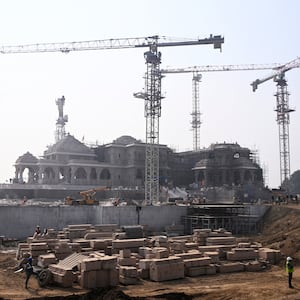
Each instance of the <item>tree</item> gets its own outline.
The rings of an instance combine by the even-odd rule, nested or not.
[[[290,179],[285,181],[282,185],[285,188],[289,190],[290,194],[300,194],[300,170],[296,170],[291,176]]]

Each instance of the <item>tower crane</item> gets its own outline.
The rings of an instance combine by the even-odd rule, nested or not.
[[[277,118],[276,120],[278,124],[279,130],[279,142],[280,164],[280,180],[281,184],[290,177],[290,155],[289,132],[289,126],[290,120],[289,113],[295,111],[289,107],[289,94],[287,88],[287,81],[285,77],[285,73],[290,70],[296,68],[300,68],[300,59],[299,57],[283,65],[278,68],[271,74],[261,79],[257,79],[253,82],[251,84],[253,91],[257,90],[259,84],[263,83],[271,79],[276,82],[277,90],[275,94],[276,100],[276,106]]]
[[[72,51],[99,50],[117,49],[140,48],[145,47],[150,49],[144,53],[147,69],[145,79],[145,93],[138,95],[144,99],[144,112],[146,120],[146,124],[145,183],[145,197],[146,203],[151,204],[159,201],[159,150],[158,146],[159,140],[159,118],[161,114],[161,79],[162,77],[160,72],[161,54],[158,50],[159,47],[184,46],[201,45],[207,45],[212,44],[215,49],[220,49],[225,39],[219,35],[215,36],[211,35],[207,38],[203,39],[172,39],[167,37],[155,36],[132,38],[125,38],[87,41],[73,42],[51,43],[30,44],[26,45],[4,46],[0,46],[0,53],[4,54],[21,53],[52,52],[59,52],[68,53]]]
[[[55,141],[57,142],[62,139],[66,135],[65,130],[65,123],[68,122],[68,115],[64,115],[63,113],[63,109],[65,102],[65,97],[63,96],[60,98],[56,99],[56,103],[58,107],[59,115],[56,124]]]
[[[174,68],[168,67],[160,70],[162,74],[190,73],[193,73],[192,82],[192,120],[191,122],[193,134],[193,151],[200,151],[200,130],[201,122],[200,118],[201,114],[200,110],[199,83],[201,81],[202,77],[201,73],[208,72],[236,71],[262,70],[273,69],[275,70],[281,66],[283,66],[279,64],[276,63],[272,64],[253,64],[231,65],[210,65],[196,66],[181,68]]]

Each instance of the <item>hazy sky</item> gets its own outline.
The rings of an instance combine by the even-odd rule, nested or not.
[[[202,46],[162,48],[162,67],[185,67],[200,65],[215,65],[259,63],[285,63],[294,59],[299,55],[299,20],[300,2],[296,0],[279,1],[275,0],[218,0],[159,0],[146,1],[142,0],[50,0],[9,0],[0,0],[0,45],[15,45],[35,43],[80,41],[129,37],[144,37],[155,35],[184,38],[206,38],[211,34],[224,36],[223,51],[214,50],[212,45]],[[145,63],[143,55],[147,48],[135,49],[73,52],[69,53],[0,54],[1,146],[0,183],[14,177],[14,161],[28,151],[36,156],[42,156],[48,144],[53,144],[58,110],[54,100],[64,95],[66,99],[64,111],[70,117],[65,130],[80,140],[84,137],[85,142],[108,143],[122,135],[129,135],[145,141],[145,122],[143,101],[133,97],[133,93],[141,91],[144,86]],[[204,73],[200,88],[202,122],[200,143],[202,148],[217,142],[236,142],[242,146],[259,150],[261,164],[266,166],[267,183],[274,188],[280,184],[280,171],[278,127],[274,110],[276,103],[274,95],[276,87],[272,80],[262,84],[254,94],[249,83],[268,74],[269,71],[234,72]],[[192,74],[167,75],[162,81],[162,90],[166,98],[162,100],[162,115],[160,121],[160,143],[165,144],[179,151],[193,149],[192,131],[190,126],[192,107]],[[299,110],[290,115],[290,138],[291,172],[300,169]],[[286,73],[290,95],[290,106],[297,109],[300,100],[299,69],[294,69]]]

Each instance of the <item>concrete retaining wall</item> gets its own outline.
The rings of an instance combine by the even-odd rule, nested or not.
[[[149,225],[152,230],[159,231],[164,230],[165,226],[173,224],[180,224],[181,216],[186,215],[187,207],[179,206],[163,206],[159,207],[151,206],[143,207],[138,211],[135,206],[126,206],[122,207],[104,206],[0,206],[0,236],[13,237],[20,239],[33,235],[36,225],[40,225],[42,229],[45,228],[53,228],[59,231],[70,224],[118,224],[119,226],[128,225]]]
[[[258,205],[251,205],[249,206],[250,208],[250,212],[249,210],[250,215],[257,215],[258,217],[262,217],[270,208],[270,206]]]
[[[106,206],[38,206],[34,205],[16,206],[0,206],[0,235],[22,239],[33,234],[37,224],[43,228],[53,228],[57,230],[61,230],[68,225],[73,224],[116,224],[120,226],[127,225],[148,225],[154,231],[163,231],[166,225],[181,224],[181,217],[187,215],[187,207],[183,206],[146,206],[137,211],[137,206],[126,206],[122,207]],[[252,215],[264,216],[263,215],[268,207],[255,205],[250,207],[250,211]]]

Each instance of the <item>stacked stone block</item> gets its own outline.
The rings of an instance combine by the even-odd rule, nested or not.
[[[151,242],[154,247],[163,247],[168,249],[170,248],[170,244],[168,240],[168,237],[166,236],[155,236],[151,238]]]
[[[186,241],[184,240],[179,240],[175,241],[171,241],[170,244],[170,251],[174,254],[183,253],[187,251],[186,245]]]
[[[223,228],[219,228],[219,229],[214,230],[210,232],[209,233],[209,237],[231,237],[232,235],[232,233]]]
[[[152,248],[150,247],[146,247],[142,246],[144,247],[139,247],[139,252],[138,250],[139,255],[143,258],[147,258],[148,259],[154,258],[154,253],[153,255]]]
[[[186,259],[190,259],[202,257],[202,253],[198,250],[191,250],[191,251],[184,253],[175,254],[175,256],[180,257],[184,260]]]
[[[188,276],[195,277],[193,276],[205,275],[206,273],[206,267],[208,267],[211,263],[211,258],[209,257],[199,257],[201,258],[196,258],[184,259],[184,263],[185,275]]]
[[[227,237],[221,237],[215,236],[217,237],[207,237],[206,240],[206,245],[210,246],[213,245],[235,245],[236,243],[236,238],[231,236]]]
[[[138,239],[128,239],[116,240],[112,240],[112,249],[113,253],[117,254],[122,249],[129,249],[133,252],[138,252],[139,247],[141,247],[145,246],[145,243],[146,239],[144,238],[140,238]]]
[[[71,249],[72,252],[76,252],[78,253],[82,251],[80,243],[74,242],[69,242],[68,244]]]
[[[39,255],[46,254],[47,254],[48,250],[48,246],[47,243],[41,242],[43,243],[31,243],[29,246],[30,252],[33,259],[35,260],[37,259]]]
[[[19,243],[18,246],[16,254],[16,259],[18,260],[24,258],[25,253],[29,253],[30,249],[29,248],[29,244],[27,243]]]
[[[193,241],[197,243],[199,246],[203,246],[206,245],[206,239],[211,231],[211,229],[194,229],[193,232]]]
[[[158,259],[167,258],[169,257],[169,249],[164,247],[154,247],[152,250],[153,255],[154,253],[154,258]]]
[[[217,268],[217,272],[221,273],[225,273],[240,272],[244,271],[244,269],[245,267],[243,263],[239,262],[233,262],[229,263],[225,263],[218,265],[216,265]]]
[[[145,279],[149,279],[150,277],[150,267],[152,260],[153,259],[140,259],[138,265],[138,273],[140,277],[140,278]]]
[[[99,239],[112,239],[112,233],[110,232],[98,232],[93,231],[89,232],[84,235],[84,239],[88,240]]]
[[[257,272],[262,270],[262,266],[261,262],[257,261],[253,261],[245,263],[244,262],[244,267],[245,271],[250,272]]]
[[[116,239],[117,235],[125,232],[117,232],[116,224],[100,225],[80,224],[82,225],[71,225],[64,229],[63,234],[59,232],[56,237],[52,236],[45,239],[28,239],[28,243],[19,243],[17,257],[21,258],[25,252],[30,252],[40,267],[44,268],[48,266],[53,275],[54,281],[64,287],[70,287],[77,280],[83,288],[97,288],[115,286],[119,282],[125,285],[138,283],[139,278],[158,282],[183,278],[185,276],[195,276],[215,274],[217,272],[224,273],[246,271],[261,271],[263,262],[268,261],[273,265],[280,261],[280,251],[261,247],[260,243],[250,243],[245,239],[237,239],[229,232],[223,229],[213,231],[209,229],[195,229],[193,235],[185,236],[168,237],[159,235],[147,239],[143,238],[131,239],[126,238]],[[77,260],[79,270],[76,274],[69,264],[53,264],[58,260],[69,258],[72,253],[78,255]],[[64,236],[64,239],[58,239],[59,236]],[[83,256],[80,252],[85,252]]]
[[[232,249],[232,246],[230,245],[213,245],[211,246],[199,246],[198,249],[199,251],[204,253],[207,252],[218,252],[219,254],[219,258],[222,259],[226,259],[226,253]]]
[[[153,259],[151,263],[150,264],[150,272],[149,274],[152,281],[160,282],[163,281],[179,279],[184,278],[184,263],[181,257],[171,256],[169,258],[157,259]]]
[[[208,252],[204,252],[204,256],[207,256],[211,258],[212,263],[219,263],[219,251],[206,251]]]
[[[78,267],[80,271],[79,280],[80,285],[84,288],[91,289],[97,288],[101,288],[115,286],[118,284],[118,272],[116,268],[117,266],[117,257],[105,256],[102,257],[90,257],[82,260]]]
[[[133,285],[138,283],[138,272],[136,267],[132,266],[119,266],[119,282],[125,285]]]
[[[99,232],[104,232],[111,233],[115,232],[118,228],[118,225],[116,224],[97,224],[93,226],[96,231]]]
[[[279,250],[276,250],[268,248],[261,248],[257,251],[259,251],[259,258],[267,261],[272,264],[276,264],[280,262],[281,258],[281,254]]]
[[[237,247],[239,248],[232,248],[232,251],[228,251],[226,255],[227,255],[227,260],[232,261],[252,260],[255,260],[259,258],[259,255],[258,250],[256,250],[252,248],[241,248]]]
[[[50,264],[48,267],[49,271],[52,273],[53,281],[57,284],[63,287],[72,287],[73,283],[77,281],[77,276],[75,272],[73,272],[73,270],[65,266],[64,266],[57,264]]]
[[[48,253],[50,254],[39,255],[37,263],[38,266],[42,268],[47,268],[50,264],[54,264],[58,262],[57,261],[55,254],[54,256],[54,253]]]
[[[107,239],[94,239],[89,241],[90,245],[90,247],[94,250],[104,250],[102,251],[107,252],[107,248],[109,245],[109,240]]]
[[[71,254],[72,254],[72,250],[68,243],[66,242],[61,242],[57,244],[54,249],[55,257],[56,255],[57,259],[61,260],[65,258]]]
[[[199,245],[197,244],[199,243],[193,242],[188,242],[186,244],[185,243],[186,251],[195,250],[197,250]]]
[[[131,250],[129,249],[121,249],[119,253],[118,261],[118,265],[121,266],[129,266],[136,267],[137,263],[137,258],[131,256]]]

